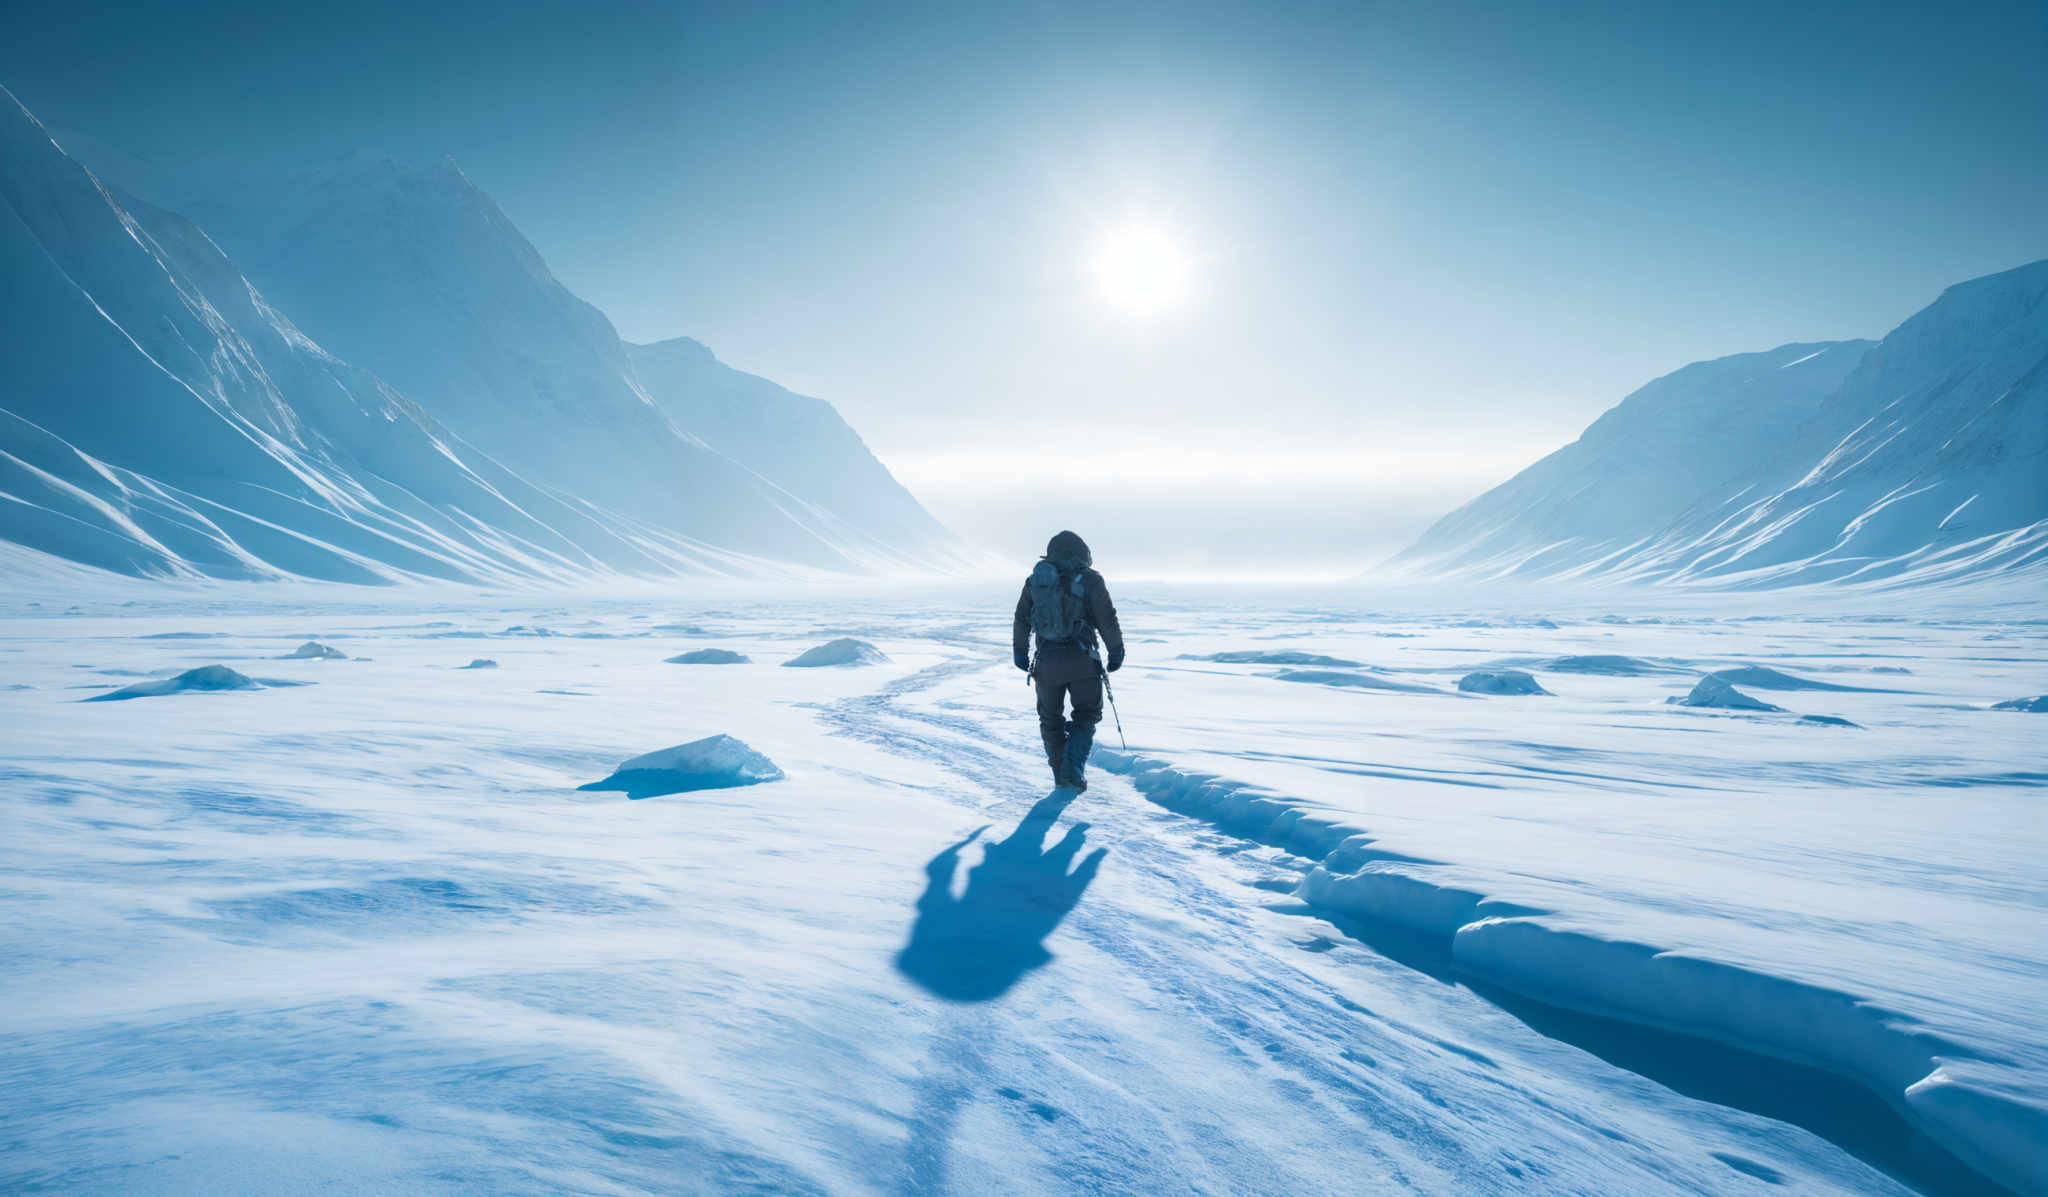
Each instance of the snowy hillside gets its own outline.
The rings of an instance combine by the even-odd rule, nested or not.
[[[9,377],[0,408],[0,537],[44,554],[122,573],[169,576],[266,577],[294,575],[333,581],[376,582],[416,576],[463,580],[569,575],[603,568],[660,571],[707,567],[718,558],[677,538],[643,534],[527,483],[454,437],[379,380],[326,354],[266,303],[202,233],[176,216],[137,203],[125,206],[52,143],[36,121],[9,98],[0,114],[0,278],[7,314],[0,337]]]
[[[2048,563],[2048,263],[2042,262],[1955,286],[1880,342],[1794,347],[1693,365],[1645,387],[1592,425],[1581,438],[1437,523],[1395,563],[1436,574],[1606,577],[1730,586],[1763,586],[1835,580],[1921,582],[1978,577]]]
[[[175,204],[219,239],[257,284],[323,345],[385,378],[442,422],[523,474],[659,526],[772,558],[839,570],[900,560],[942,562],[958,551],[951,538],[879,467],[859,481],[906,501],[921,519],[867,525],[870,503],[858,487],[833,490],[837,508],[776,485],[792,476],[842,473],[839,463],[776,459],[777,413],[725,403],[728,442],[745,442],[754,460],[735,461],[673,415],[694,405],[680,392],[658,406],[641,385],[633,360],[604,315],[564,287],[506,215],[448,159],[423,170],[360,153],[328,166],[281,172],[206,170],[184,172]],[[865,462],[873,462],[855,437],[848,440]]]
[[[289,298],[255,284],[207,230],[104,182],[66,154],[9,94],[0,113],[0,270],[8,316],[0,334],[9,376],[0,403],[0,538],[53,557],[132,575],[239,577],[299,576],[334,581],[558,579],[612,571],[647,574],[946,568],[962,559],[955,543],[860,446],[850,474],[883,490],[895,518],[878,522],[849,486],[841,510],[796,495],[683,431],[640,390],[624,348],[601,315],[563,290],[500,212],[449,165],[419,174],[362,159],[212,208],[266,261]],[[300,196],[311,211],[295,215],[264,197]],[[289,313],[296,303],[323,326],[312,336]]]
[[[771,381],[727,366],[702,344],[685,336],[647,345],[627,344],[628,359],[647,394],[677,425],[796,496],[843,517],[859,529],[892,544],[923,547],[934,554],[947,551],[950,535],[884,467],[833,407],[825,401],[793,393]]]

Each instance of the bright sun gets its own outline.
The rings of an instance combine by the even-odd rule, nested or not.
[[[1188,259],[1172,239],[1151,224],[1133,223],[1111,230],[1099,243],[1092,267],[1103,299],[1115,308],[1136,315],[1153,315],[1177,305],[1186,295],[1189,279]]]

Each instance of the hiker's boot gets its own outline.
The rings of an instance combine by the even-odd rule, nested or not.
[[[1042,727],[1042,736],[1049,766],[1054,778],[1055,786],[1064,786],[1067,782],[1064,764],[1064,753],[1068,738],[1065,726],[1056,726],[1049,728]]]
[[[1085,766],[1092,747],[1094,728],[1092,724],[1069,721],[1065,727],[1065,740],[1059,771],[1061,784],[1073,789],[1078,793],[1086,790]]]

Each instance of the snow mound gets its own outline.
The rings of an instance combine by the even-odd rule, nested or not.
[[[348,659],[346,654],[334,648],[315,641],[307,641],[291,652],[283,655],[279,659],[305,659],[344,660]]]
[[[833,667],[875,665],[887,663],[889,659],[872,644],[853,638],[839,638],[813,648],[783,663],[784,667]]]
[[[1836,727],[1858,728],[1861,726],[1842,717],[1809,714],[1800,717],[1799,722],[1803,724]]]
[[[622,791],[634,799],[707,789],[739,787],[784,779],[784,773],[770,759],[730,735],[719,734],[685,744],[650,752],[623,762],[606,779],[578,787],[582,791]]]
[[[686,652],[666,659],[666,663],[708,665],[741,664],[750,663],[750,658],[744,654],[724,649],[708,648]]]
[[[1881,674],[1907,675],[1912,672],[1908,667],[1879,665],[1871,667],[1870,672]]]
[[[1470,673],[1461,678],[1456,687],[1462,692],[1500,695],[1547,695],[1551,693],[1543,688],[1531,674],[1517,670],[1496,670]]]
[[[1500,900],[1447,881],[1442,863],[1380,848],[1372,832],[1334,820],[1309,802],[1169,762],[1098,747],[1092,759],[1103,769],[1127,776],[1138,791],[1159,805],[1317,862],[1295,892],[1311,905],[1441,941],[1461,969],[1519,995],[1562,1007],[1735,1046],[1789,1061],[1816,1064],[1873,1090],[1937,1142],[2018,1191],[2044,1191],[2048,1167],[2037,1147],[2048,1135],[2048,1111],[2014,1093],[1954,1041],[1860,995],[1730,962],[1601,934],[1548,912]]]
[[[1740,685],[1770,690],[1860,692],[1866,688],[1829,683],[1793,676],[1772,668],[1760,666],[1742,666],[1713,671],[1709,676],[1734,685]]]
[[[494,669],[498,668],[498,664],[494,659],[476,658],[460,669],[469,670]]]
[[[1559,672],[1616,676],[1643,676],[1667,671],[1666,667],[1636,658],[1622,655],[1577,655],[1554,658],[1546,666],[1550,671]]]
[[[1443,693],[1434,687],[1365,674],[1338,670],[1306,669],[1284,671],[1274,675],[1275,680],[1349,688],[1415,693]]]
[[[1293,650],[1238,650],[1205,654],[1183,654],[1181,659],[1209,661],[1221,663],[1271,665],[1278,666],[1311,666],[1345,668],[1359,667],[1362,663],[1353,660]]]
[[[1991,709],[2035,713],[2048,713],[2048,694],[2029,698],[2018,698],[1993,704]]]
[[[194,692],[262,689],[263,684],[224,665],[215,664],[192,669],[167,679],[134,684],[82,700],[87,702],[112,701]]]
[[[1675,697],[1665,700],[1670,704],[1690,707],[1765,712],[1783,712],[1784,708],[1763,702],[1741,692],[1720,678],[1710,675],[1701,679],[1687,696],[1680,698]]]

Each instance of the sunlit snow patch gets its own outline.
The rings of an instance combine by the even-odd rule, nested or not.
[[[815,647],[783,663],[787,667],[826,667],[870,665],[887,663],[888,658],[870,643],[852,638],[840,638]]]
[[[167,679],[134,684],[81,700],[86,702],[113,701],[194,692],[262,689],[269,687],[307,684],[298,682],[253,679],[223,665],[216,664],[192,669]]]
[[[784,774],[771,760],[733,737],[722,734],[652,752],[624,761],[606,779],[578,787],[581,791],[622,791],[634,799],[707,789],[739,787],[784,779]]]
[[[1532,675],[1522,671],[1505,669],[1470,673],[1460,679],[1456,688],[1463,692],[1498,695],[1547,695],[1551,693],[1543,688]]]
[[[1763,702],[1741,692],[1715,675],[1702,678],[1684,698],[1675,697],[1667,699],[1667,703],[1690,707],[1766,712],[1783,712],[1784,708]]]
[[[708,648],[690,651],[665,659],[666,663],[708,665],[741,664],[750,662],[750,658],[743,654],[723,649]]]

